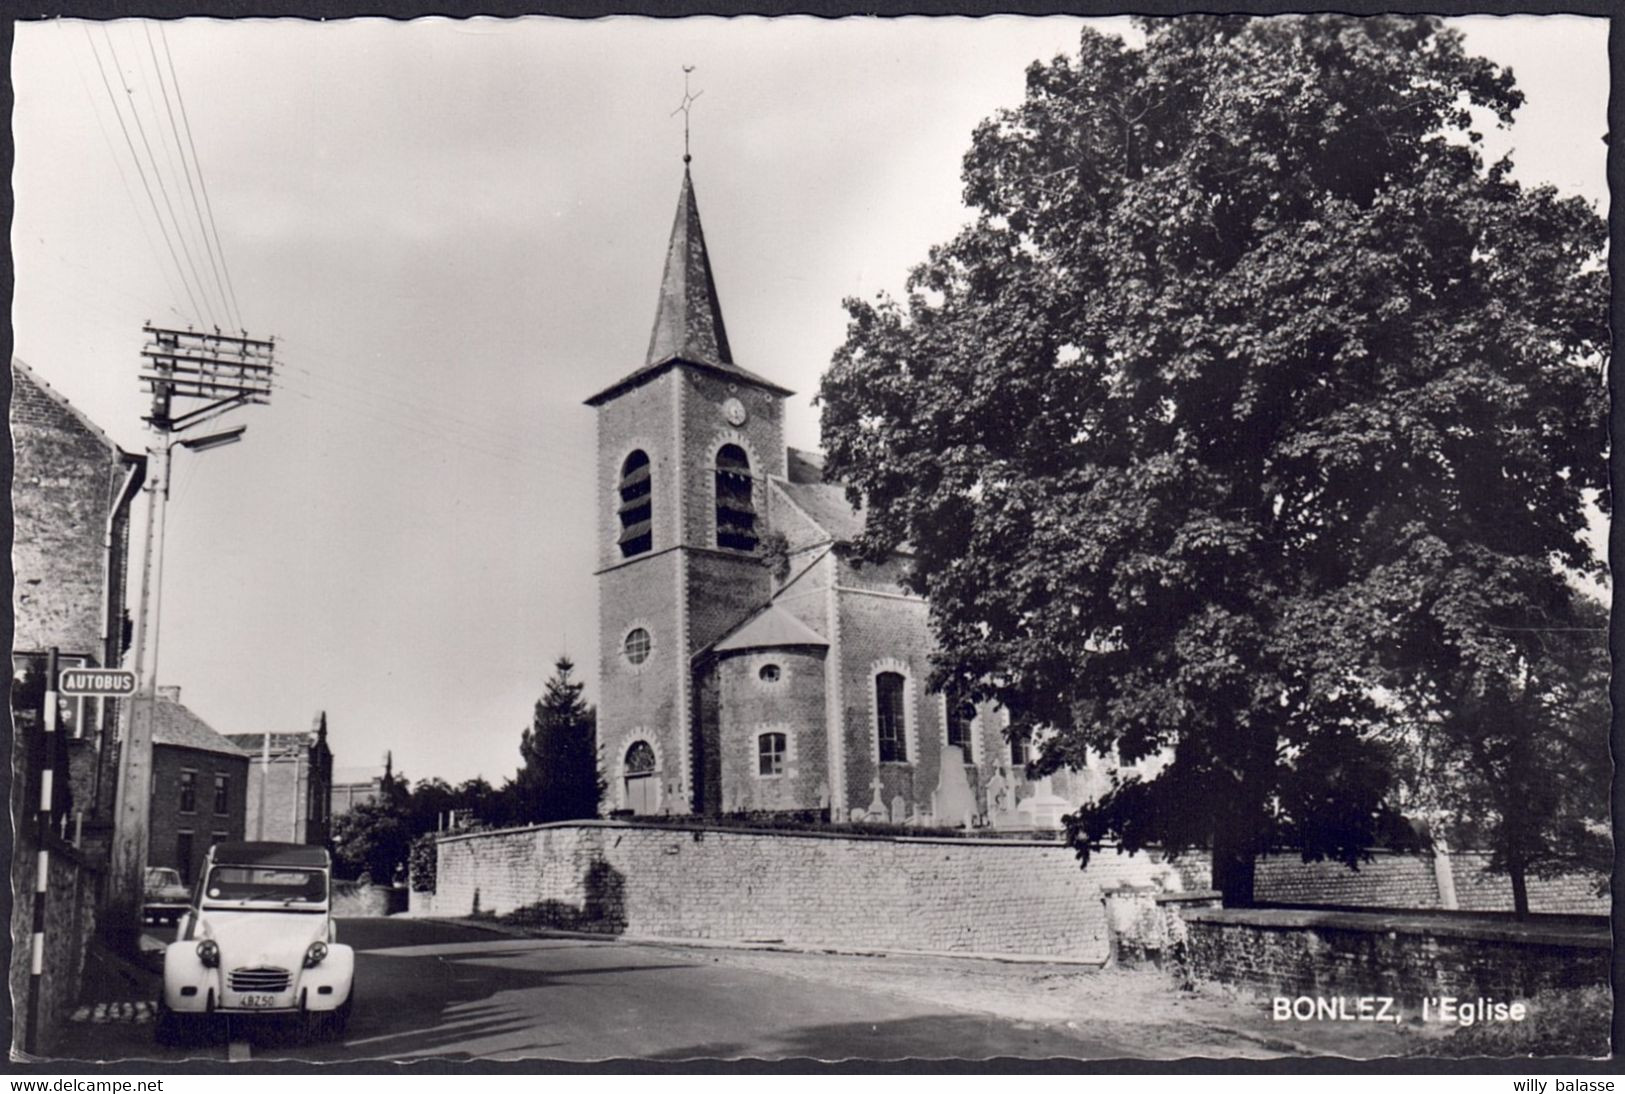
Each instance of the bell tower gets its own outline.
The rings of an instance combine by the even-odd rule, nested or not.
[[[600,633],[598,734],[607,784],[604,809],[677,814],[696,812],[704,794],[692,656],[768,600],[770,576],[758,557],[767,526],[767,477],[786,475],[782,402],[792,392],[740,367],[732,359],[686,154],[685,167],[644,365],[585,401],[597,412],[598,580]]]

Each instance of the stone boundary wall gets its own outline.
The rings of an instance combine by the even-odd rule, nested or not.
[[[1530,924],[1430,916],[1282,909],[1185,908],[1182,912],[1185,969],[1195,978],[1218,981],[1269,996],[1387,996],[1415,1009],[1424,997],[1486,998],[1506,1002],[1549,988],[1568,988],[1609,982],[1611,943],[1608,927]]]
[[[102,877],[74,848],[52,836],[49,843],[50,852],[44,953],[42,962],[39,1049],[49,1052],[69,1011],[79,1000],[86,951],[97,925],[95,902]],[[14,1020],[12,1028],[14,1050],[22,1047],[26,1028],[29,993],[32,988],[30,961],[37,849],[31,838],[18,840],[13,866],[12,947],[9,974]],[[20,874],[26,874],[26,885],[18,884]],[[27,834],[32,837],[32,814]]]
[[[413,915],[521,914],[540,924],[619,934],[962,952],[1043,954],[1103,962],[1111,951],[1104,894],[1132,887],[1154,893],[1204,888],[1208,868],[1205,854],[1186,854],[1170,865],[1154,854],[1125,855],[1103,850],[1081,871],[1073,853],[1060,842],[871,835],[830,831],[769,831],[693,824],[683,827],[627,821],[583,821],[442,837],[437,844],[438,892],[408,894]],[[1439,880],[1443,862],[1433,855],[1378,852],[1356,872],[1333,862],[1305,863],[1293,855],[1271,856],[1259,864],[1257,896],[1261,902],[1377,909],[1443,909]],[[1503,878],[1480,874],[1485,855],[1456,851],[1448,861],[1463,911],[1511,911],[1510,887]],[[1593,882],[1579,877],[1530,885],[1533,911],[1608,914],[1608,897],[1591,897]]]
[[[1356,908],[1460,910],[1466,912],[1513,912],[1512,889],[1507,875],[1488,873],[1489,852],[1455,849],[1436,856],[1433,852],[1408,853],[1377,850],[1354,871],[1333,860],[1307,863],[1294,853],[1271,855],[1258,859],[1255,877],[1255,900],[1262,903],[1290,905],[1321,905]],[[1607,891],[1597,893],[1598,876],[1571,872],[1554,878],[1528,878],[1528,888],[1531,912],[1545,914],[1611,915],[1611,901]],[[1187,852],[1175,861],[1188,890],[1209,885],[1210,860],[1206,852]],[[1456,904],[1449,904],[1439,882],[1444,869],[1455,890]]]
[[[707,827],[681,829],[628,822],[574,822],[443,838],[438,843],[437,892],[411,894],[414,912],[447,916],[520,913],[532,922],[633,936],[720,939],[965,953],[1033,954],[1104,962],[1110,953],[1102,890],[1130,885],[1179,888],[1176,872],[1153,856],[1099,852],[1082,871],[1071,849],[1057,843],[749,831]]]
[[[1598,876],[1573,873],[1550,878],[1530,877],[1526,881],[1531,912],[1581,914],[1607,916],[1611,914],[1611,900],[1606,890],[1601,895],[1597,891]],[[1450,856],[1459,909],[1470,911],[1512,911],[1513,903],[1510,879],[1505,875],[1486,872],[1490,853],[1478,851],[1453,851]]]

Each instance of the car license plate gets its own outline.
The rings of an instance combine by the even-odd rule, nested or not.
[[[240,1004],[246,1008],[270,1008],[275,1006],[275,995],[255,993],[253,994],[244,994],[239,997]]]

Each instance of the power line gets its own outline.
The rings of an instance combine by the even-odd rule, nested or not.
[[[218,229],[200,160],[197,155],[182,92],[176,75],[164,25],[160,22],[160,38],[165,46],[165,56],[170,68],[172,81],[176,91],[176,95],[194,164],[197,169],[198,178],[214,239],[215,249],[219,257],[231,303],[241,326],[241,311],[238,304],[229,268],[219,236]]]
[[[99,53],[90,34],[88,26],[81,24],[97,64],[108,99],[114,110],[131,156],[142,182],[160,230],[193,310],[194,316],[200,316],[201,312],[169,235],[159,211],[144,169],[132,141],[108,79]],[[111,42],[109,38],[108,44],[111,52]],[[114,59],[116,65],[116,53]]]
[[[389,409],[325,394],[302,391],[290,385],[285,378],[274,382],[274,386],[312,402],[339,406],[344,411],[389,427],[394,430],[402,430],[439,443],[447,444],[518,467],[534,470],[537,462],[521,452],[476,443],[443,431],[438,432],[425,428],[421,424],[400,416],[390,417]]]
[[[66,50],[72,58],[76,74],[83,89],[100,133],[118,172],[121,182],[149,250],[163,276],[172,299],[178,299],[168,269],[163,263],[138,204],[128,183],[127,175],[123,170],[121,161],[102,121],[93,94],[74,50]],[[66,24],[59,20],[56,25],[66,33]],[[169,305],[174,314],[180,315]]]
[[[211,324],[217,323],[207,299],[207,294],[201,292],[203,283],[186,242],[184,229],[175,214],[172,203],[146,134],[135,101],[133,89],[126,86],[126,93],[130,100],[131,113],[157,180],[172,222],[175,226],[181,249],[205,302],[203,313]],[[102,29],[116,70],[120,72],[122,81],[122,67],[105,24]]]
[[[154,71],[157,76],[169,126],[180,158],[202,243],[213,273],[222,307],[238,329],[243,327],[240,316],[233,317],[227,301],[226,294],[220,270],[209,242],[209,235],[203,219],[203,211],[181,141],[179,128],[176,123],[150,31],[150,23],[144,23],[143,27]]]
[[[535,445],[541,438],[534,434],[518,432],[489,420],[475,421],[446,411],[444,404],[425,404],[410,399],[395,392],[380,389],[376,386],[359,384],[345,379],[334,371],[313,371],[300,365],[287,366],[320,382],[351,390],[370,399],[381,397],[427,419],[427,423],[437,427],[449,423],[466,428],[470,433],[483,439],[495,435],[519,450]],[[578,449],[558,448],[542,444],[563,459],[577,461],[583,466],[592,466],[594,460],[581,454]],[[323,361],[331,365],[337,363],[319,354],[305,352],[299,355],[308,359]],[[399,377],[373,369],[374,374],[392,383],[399,383]],[[284,340],[282,346],[298,351],[299,345]]]

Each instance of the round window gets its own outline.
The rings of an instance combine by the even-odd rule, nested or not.
[[[781,678],[781,670],[779,665],[771,663],[761,666],[758,675],[761,681],[769,684],[778,682]]]
[[[631,664],[636,665],[643,663],[649,655],[651,648],[651,639],[647,630],[642,628],[635,628],[626,635],[624,642],[624,655]]]

